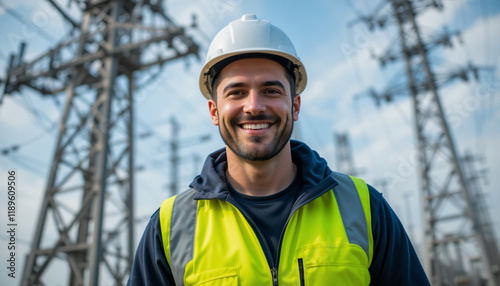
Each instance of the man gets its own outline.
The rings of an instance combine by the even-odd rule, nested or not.
[[[278,28],[252,15],[244,15],[241,19],[232,22],[217,34],[210,46],[206,63],[200,75],[200,89],[207,99],[212,123],[218,127],[226,147],[209,155],[200,174],[190,185],[191,189],[165,201],[152,217],[139,245],[128,285],[430,285],[412,246],[400,222],[380,193],[359,179],[330,171],[325,160],[303,143],[290,140],[294,121],[298,120],[301,104],[300,93],[304,90],[307,79],[305,69],[288,37]]]

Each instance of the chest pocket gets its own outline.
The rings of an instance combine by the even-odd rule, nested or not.
[[[204,272],[189,276],[186,280],[186,285],[191,285],[198,286],[196,285],[205,286],[233,286],[239,285],[239,277],[237,268],[225,268],[221,269],[218,269]]]
[[[324,243],[320,244],[307,245],[303,247],[298,251],[296,261],[296,270],[299,276],[300,286],[321,285],[348,285],[352,286],[361,285],[369,285],[370,278],[366,271],[367,257],[363,249],[358,245],[346,243],[345,244]]]

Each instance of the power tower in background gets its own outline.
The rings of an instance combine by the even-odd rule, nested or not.
[[[355,167],[352,155],[352,151],[349,139],[348,133],[336,133],[334,134],[336,145],[336,163],[338,171],[342,173],[348,174],[354,176],[359,175]]]
[[[397,24],[399,44],[391,47],[379,58],[382,66],[403,59],[407,78],[407,87],[392,86],[380,94],[370,90],[370,94],[378,103],[382,100],[390,101],[397,95],[410,95],[412,99],[416,135],[418,142],[418,151],[421,191],[425,224],[426,266],[432,285],[483,285],[500,286],[500,257],[491,226],[488,222],[478,184],[471,178],[475,173],[466,172],[458,154],[446,119],[438,92],[440,86],[457,78],[468,79],[470,73],[478,77],[478,69],[470,65],[464,69],[439,78],[433,71],[428,57],[432,50],[442,45],[451,46],[452,33],[445,31],[440,35],[424,40],[416,19],[417,15],[431,8],[443,9],[441,1],[433,0],[410,1],[406,0],[387,0],[371,15],[360,19],[368,24],[371,30],[377,26],[384,27],[391,22]],[[480,273],[474,273],[474,269],[479,269]]]
[[[69,1],[81,10],[81,20],[75,20],[53,0],[48,0],[51,4],[71,26],[71,33],[50,50],[29,63],[23,61],[24,44],[18,54],[11,57],[4,89],[4,94],[11,94],[23,87],[29,87],[44,95],[55,96],[63,91],[67,95],[50,172],[30,251],[23,272],[22,285],[44,285],[47,278],[60,278],[59,284],[78,285],[100,285],[107,281],[115,285],[123,285],[128,276],[134,254],[134,178],[134,101],[139,79],[144,79],[146,70],[156,66],[159,74],[164,63],[198,53],[198,47],[181,27],[174,24],[164,10],[162,1],[103,0]]]
[[[179,162],[179,156],[178,152],[179,146],[179,125],[175,118],[176,117],[171,117],[170,121],[171,127],[170,150],[170,172],[171,170],[170,177],[170,186],[169,184],[170,192],[169,196],[173,196],[178,193],[179,175],[178,176]]]
[[[170,147],[170,154],[169,158],[170,164],[170,174],[169,179],[170,181],[168,185],[169,192],[169,196],[174,196],[183,190],[179,188],[180,187],[180,164],[185,163],[179,153],[182,148],[191,147],[198,144],[205,142],[211,139],[211,134],[205,134],[193,137],[187,138],[179,138],[180,128],[179,124],[175,118],[176,117],[171,117],[169,122],[171,126],[171,138],[167,143]],[[193,156],[188,158],[193,160],[195,166],[199,167],[199,156],[193,153]],[[196,175],[199,171],[197,168]]]

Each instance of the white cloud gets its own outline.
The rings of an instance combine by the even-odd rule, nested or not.
[[[472,0],[460,0],[458,1],[442,1],[444,7],[442,11],[431,7],[431,8],[427,10],[421,15],[419,15],[417,19],[419,24],[421,27],[430,28],[430,27],[434,30],[440,30],[444,26],[448,26],[456,20],[460,15],[462,9],[466,8],[468,2],[472,2]]]
[[[500,53],[498,52],[500,48],[500,39],[497,35],[498,31],[496,27],[500,27],[500,13],[487,18],[482,18],[477,20],[466,30],[462,32],[463,42],[464,42],[463,46],[458,46],[447,52],[452,60],[462,59],[463,61],[472,60],[472,64],[481,65],[493,66],[500,61]],[[486,51],[488,51],[489,55],[486,55]]]
[[[198,27],[193,30],[193,34],[197,34],[202,43],[208,47],[209,40],[224,26],[230,21],[239,18],[242,13],[243,0],[201,0],[181,1],[168,1],[167,15],[172,11],[176,13],[171,15],[174,19],[178,20],[178,24],[183,25],[190,25],[192,22],[192,15],[196,15]]]
[[[15,132],[24,128],[32,126],[32,122],[29,120],[28,116],[18,116],[21,114],[26,114],[26,111],[21,108],[20,106],[13,102],[13,99],[8,97],[4,97],[3,102],[1,107],[3,112],[0,112],[0,125],[2,129],[8,126],[14,131],[10,132]],[[8,134],[9,132],[3,133]]]

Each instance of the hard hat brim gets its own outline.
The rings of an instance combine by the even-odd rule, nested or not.
[[[307,81],[307,76],[305,68],[300,60],[292,55],[279,51],[272,49],[258,49],[253,48],[249,49],[234,51],[229,53],[225,53],[215,57],[209,61],[205,63],[200,73],[199,80],[199,88],[203,95],[207,99],[211,99],[211,83],[209,71],[217,63],[234,56],[245,54],[250,54],[260,53],[274,55],[282,57],[292,62],[296,67],[295,76],[296,94],[300,94],[305,88]]]

